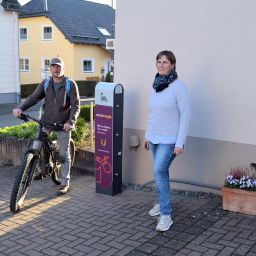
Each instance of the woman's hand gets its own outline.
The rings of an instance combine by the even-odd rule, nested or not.
[[[143,144],[144,148],[147,150],[149,150],[149,142],[148,141],[144,139]]]
[[[175,147],[174,149],[174,153],[176,156],[183,153],[184,151],[184,149],[179,147]]]

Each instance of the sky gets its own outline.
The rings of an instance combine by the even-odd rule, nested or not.
[[[112,2],[113,1],[113,8],[116,8],[116,0],[88,0],[89,1],[99,3],[106,4],[111,6]],[[18,0],[21,5],[23,5],[30,1],[31,0]]]

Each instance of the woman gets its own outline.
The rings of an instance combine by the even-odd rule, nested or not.
[[[145,135],[144,146],[146,150],[150,149],[153,159],[153,164],[154,176],[157,193],[157,202],[149,212],[150,217],[160,215],[156,229],[158,231],[167,231],[173,223],[171,216],[170,187],[169,180],[169,168],[174,158],[184,152],[184,146],[187,134],[190,111],[190,107],[187,87],[183,82],[179,80],[176,70],[176,59],[174,54],[170,51],[161,51],[156,57],[156,66],[158,73],[156,74],[151,95],[149,99],[149,111]]]

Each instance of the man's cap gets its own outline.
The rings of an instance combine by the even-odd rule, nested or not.
[[[52,58],[50,62],[50,65],[58,65],[62,67],[64,67],[64,62],[61,58],[57,57],[53,58]]]

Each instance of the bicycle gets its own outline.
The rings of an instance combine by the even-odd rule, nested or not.
[[[103,176],[107,177],[105,176],[111,177],[112,167],[110,162],[109,164],[109,156],[105,156],[101,157],[100,156],[96,156],[95,158],[96,164],[95,168],[96,174],[96,181],[97,183],[101,183],[103,182],[102,177]],[[109,185],[109,181],[110,183],[112,179],[106,179],[105,178],[105,183],[107,183],[103,185]],[[108,180],[108,182],[106,181]]]
[[[36,171],[37,170],[42,167],[42,171],[45,177],[50,176],[52,180],[56,185],[60,185],[61,183],[59,178],[60,174],[60,168],[61,162],[59,156],[59,152],[58,148],[57,141],[50,141],[48,135],[43,128],[47,126],[53,127],[59,130],[63,129],[64,127],[62,124],[46,122],[32,117],[30,115],[22,113],[19,118],[25,122],[29,121],[33,121],[38,123],[37,131],[35,139],[30,139],[23,157],[21,164],[18,171],[12,191],[10,201],[10,210],[15,213],[19,211],[22,205],[28,190],[29,185],[31,184],[34,178]],[[71,138],[70,143],[71,167],[73,163],[75,155],[75,149],[73,140]]]

